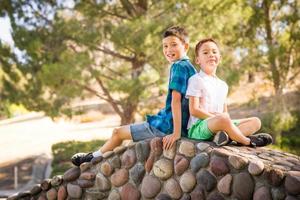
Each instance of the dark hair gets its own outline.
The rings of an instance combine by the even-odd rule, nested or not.
[[[216,44],[218,46],[217,42],[213,39],[211,38],[207,38],[200,40],[196,45],[195,50],[195,54],[197,57],[198,53],[198,52],[203,44],[208,42],[212,42]]]
[[[163,38],[165,38],[169,36],[174,36],[180,39],[182,42],[187,43],[189,42],[188,34],[186,30],[182,27],[178,26],[171,26],[173,27],[169,27],[163,34]]]

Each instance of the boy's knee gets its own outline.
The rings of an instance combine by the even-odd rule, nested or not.
[[[258,131],[261,127],[261,121],[258,117],[254,117],[253,120],[256,128]]]
[[[118,138],[119,136],[120,128],[114,128],[112,134],[112,138]]]
[[[226,124],[232,123],[231,122],[230,116],[226,113],[223,113],[217,116],[218,118],[219,123]]]

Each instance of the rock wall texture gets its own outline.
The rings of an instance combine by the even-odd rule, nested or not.
[[[149,199],[166,200],[170,199],[195,200],[207,199],[212,200],[233,199],[246,200],[250,199],[259,200],[279,200],[283,199],[287,200],[300,199],[300,160],[299,156],[266,148],[255,148],[232,146],[216,147],[212,142],[200,142],[184,139],[180,140],[168,151],[163,150],[161,138],[154,138],[151,140],[138,142],[125,146],[118,147],[112,151],[106,153],[101,157],[94,159],[89,163],[84,163],[79,167],[73,167],[60,176],[56,176],[51,179],[44,180],[41,184],[35,186],[29,191],[13,195],[8,199],[51,199],[91,199],[128,200]]]

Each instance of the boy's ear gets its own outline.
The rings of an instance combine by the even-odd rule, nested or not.
[[[200,63],[198,56],[196,55],[195,59],[195,63],[197,64],[201,64]]]
[[[184,47],[186,51],[187,52],[189,48],[189,44],[187,42],[186,44],[185,42]]]

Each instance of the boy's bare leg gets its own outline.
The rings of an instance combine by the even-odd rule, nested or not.
[[[93,158],[98,157],[99,157],[104,153],[108,151],[112,150],[119,145],[124,141],[122,140],[131,139],[130,126],[128,125],[126,126],[124,126],[117,128],[114,129],[111,137],[102,147],[99,151],[92,152],[86,153],[78,153],[72,156],[71,160],[74,165],[79,166],[83,163],[86,162],[90,162]]]
[[[238,127],[233,124],[228,114],[226,114],[224,113],[211,118],[207,119],[208,127],[211,131],[215,133],[219,131],[225,131],[229,136],[232,140],[236,141],[245,145],[249,145],[250,143],[250,139],[246,137],[245,136]]]
[[[259,118],[255,117],[250,117],[252,118],[248,118],[238,119],[240,123],[239,124],[237,127],[238,127],[243,134],[243,135],[248,136],[253,134],[259,130],[260,130],[261,126],[261,122]]]
[[[110,151],[114,149],[116,147],[120,145],[121,145],[124,140],[131,140],[132,138],[131,136],[130,125],[126,125],[114,129],[112,135],[100,149],[100,151],[102,154],[108,151]]]

